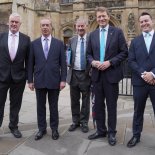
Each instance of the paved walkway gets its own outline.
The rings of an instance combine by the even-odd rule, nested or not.
[[[127,141],[131,138],[132,134],[131,130],[132,126],[133,104],[132,97],[119,97],[118,104],[118,116],[117,131],[118,129],[117,138],[117,145],[113,147],[108,145],[107,138],[103,138],[92,141],[87,139],[88,135],[93,133],[95,131],[93,127],[92,119],[91,117],[89,123],[90,131],[85,134],[78,129],[74,132],[67,132],[68,128],[71,123],[70,101],[69,96],[69,87],[67,87],[60,93],[59,105],[59,109],[60,123],[59,127],[60,137],[57,141],[52,140],[50,128],[48,126],[48,133],[39,141],[34,141],[34,136],[37,130],[36,117],[36,105],[35,96],[34,92],[30,92],[27,87],[24,93],[24,95],[22,107],[20,113],[20,119],[19,128],[22,132],[24,138],[18,139],[14,138],[10,132],[8,128],[9,112],[9,102],[7,101],[5,108],[5,113],[3,125],[0,129],[0,154],[3,155],[136,155],[155,155],[155,124],[154,117],[151,104],[149,100],[148,100],[145,112],[145,118],[144,129],[142,135],[141,142],[134,148],[129,149],[126,146]],[[49,119],[49,113],[47,107],[47,122]]]

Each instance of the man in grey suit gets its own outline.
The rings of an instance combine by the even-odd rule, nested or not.
[[[48,94],[49,109],[50,111],[50,126],[52,130],[52,139],[56,141],[59,137],[58,128],[59,121],[58,112],[58,99],[60,90],[61,90],[65,87],[66,83],[67,70],[65,53],[64,50],[64,46],[62,42],[51,35],[52,29],[52,24],[50,19],[49,18],[45,18],[40,21],[40,26],[42,34],[42,36],[32,42],[31,44],[29,60],[28,69],[28,78],[29,88],[33,91],[35,87],[37,103],[37,112],[38,126],[39,130],[35,136],[35,140],[38,140],[42,138],[46,133],[47,124],[46,121],[46,98]]]
[[[30,43],[30,38],[24,34],[20,32],[19,33],[19,29],[21,24],[21,19],[20,15],[16,13],[12,13],[9,18],[9,32],[5,32],[0,34],[0,127],[1,127],[3,119],[5,103],[6,102],[7,94],[7,93],[9,89],[10,105],[10,118],[9,127],[14,137],[18,138],[23,137],[21,133],[18,129],[19,113],[21,106],[23,94],[27,77],[27,64],[29,51]]]
[[[69,83],[70,87],[71,107],[73,124],[69,127],[69,131],[73,131],[81,125],[81,131],[85,133],[89,131],[88,124],[90,109],[90,86],[89,67],[87,62],[86,61],[86,50],[87,46],[88,34],[86,34],[87,25],[87,21],[81,18],[76,21],[76,28],[78,35],[70,39],[68,49],[71,53],[70,55],[71,61],[69,65],[69,68],[67,78],[67,82]],[[81,111],[80,109],[80,95],[82,100]]]

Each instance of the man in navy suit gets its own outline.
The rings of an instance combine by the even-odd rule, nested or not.
[[[40,26],[42,34],[42,36],[32,42],[30,52],[28,68],[28,78],[29,88],[33,91],[35,87],[37,103],[37,116],[38,126],[39,130],[35,136],[35,140],[38,140],[42,138],[46,133],[47,124],[46,121],[46,98],[48,94],[49,109],[50,111],[50,126],[52,130],[52,139],[56,140],[59,138],[58,127],[59,120],[58,115],[58,99],[60,90],[61,90],[65,87],[66,83],[67,68],[66,64],[66,60],[63,42],[55,38],[51,35],[52,29],[52,24],[49,18],[45,18],[40,21]]]
[[[28,57],[30,45],[30,38],[24,34],[19,32],[19,30],[21,23],[21,19],[20,15],[16,13],[12,13],[9,18],[9,32],[5,32],[0,34],[0,127],[1,127],[3,119],[5,103],[6,102],[7,94],[7,93],[9,89],[10,107],[10,118],[9,127],[14,137],[19,138],[23,136],[19,130],[18,131],[19,113],[21,106],[23,94],[27,77],[27,67]]]
[[[154,81],[155,75],[155,36],[153,26],[152,18],[150,14],[146,12],[144,12],[140,15],[139,20],[140,25],[142,32],[142,34],[132,40],[129,50],[129,66],[131,67],[132,73],[133,94],[134,102],[134,106],[133,127],[133,135],[127,145],[129,147],[133,147],[139,142],[140,142],[141,133],[143,128],[143,118],[146,101],[148,97],[149,96],[152,103],[154,114],[155,112],[155,79]]]
[[[93,134],[88,137],[90,140],[102,137],[106,137],[108,131],[108,141],[110,145],[116,145],[116,136],[115,138],[116,132],[117,111],[118,87],[118,83],[123,77],[123,73],[121,65],[122,61],[126,59],[128,52],[126,41],[123,34],[122,30],[118,28],[109,25],[110,15],[107,9],[103,7],[97,7],[96,10],[96,18],[99,25],[99,28],[92,32],[89,37],[88,44],[88,55],[87,57],[89,62],[92,66],[92,77],[91,77],[93,84],[95,96],[95,111],[96,117],[97,131]],[[108,128],[107,130],[105,119],[106,115],[105,108],[106,110],[105,103],[106,99],[106,103],[108,115]]]

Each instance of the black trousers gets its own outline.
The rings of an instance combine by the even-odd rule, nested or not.
[[[58,101],[59,93],[59,89],[51,89],[43,88],[41,89],[36,89],[37,108],[37,117],[38,127],[39,131],[43,131],[46,130],[47,126],[46,119],[46,100],[48,94],[49,109],[50,113],[50,126],[52,130],[57,130],[58,128],[59,121],[58,112]]]
[[[2,125],[4,113],[4,109],[7,96],[8,89],[9,91],[10,107],[10,114],[9,116],[10,120],[9,124],[9,128],[13,129],[18,128],[19,117],[19,113],[21,106],[23,94],[25,87],[25,85],[26,81],[21,81],[23,82],[16,83],[11,80],[11,81],[7,83],[3,82],[0,82],[0,126]]]
[[[134,105],[134,109],[133,126],[133,134],[135,137],[139,137],[140,138],[142,130],[143,130],[143,125],[144,117],[143,119],[145,107],[147,98],[150,97],[150,99],[152,103],[154,113],[155,115],[155,86],[152,86],[147,84],[144,86],[133,86],[133,91]]]
[[[89,119],[90,109],[90,77],[84,73],[86,72],[84,71],[77,71],[73,70],[72,78],[70,88],[71,106],[72,117],[72,121],[76,124],[88,123]],[[80,98],[82,101],[81,107],[80,104]]]
[[[109,83],[105,76],[104,72],[101,72],[100,76],[98,81],[93,83],[94,90],[95,96],[95,114],[96,118],[97,130],[99,134],[104,134],[102,133],[108,130],[109,135],[110,134],[116,134],[117,113],[117,108],[118,90],[118,83]],[[106,123],[106,110],[107,108],[107,114],[108,118],[107,120],[108,128],[107,130]]]

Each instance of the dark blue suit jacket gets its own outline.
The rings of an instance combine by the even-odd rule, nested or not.
[[[103,60],[110,60],[112,65],[107,69],[104,72],[107,79],[110,83],[118,83],[123,77],[123,73],[121,65],[121,62],[126,59],[128,52],[127,46],[123,33],[121,29],[115,27],[109,26],[109,28],[107,38],[105,54],[105,59]],[[91,33],[90,34],[88,44],[88,49],[87,54],[88,52],[87,58],[90,64],[91,64],[93,60],[100,60],[100,40],[99,42],[100,34],[99,29],[97,29]],[[92,81],[97,81],[99,77],[99,70],[93,67],[92,68]]]
[[[28,72],[28,83],[34,83],[35,88],[39,89],[39,88],[58,89],[60,88],[60,82],[63,81],[65,82],[66,80],[67,73],[66,58],[64,50],[64,46],[62,42],[61,41],[57,39],[52,37],[51,43],[49,51],[47,61],[44,55],[43,49],[42,47],[41,38],[39,38],[35,40],[31,43],[31,47],[29,59]]]
[[[132,81],[133,85],[143,85],[147,83],[141,78],[141,73],[143,73],[145,71],[150,71],[154,73],[155,75],[155,35],[153,35],[153,39],[151,44],[149,54],[148,52],[145,43],[143,35],[141,33],[141,35],[132,40],[129,50],[129,59],[128,57],[129,64],[130,68],[131,66],[132,72]]]

